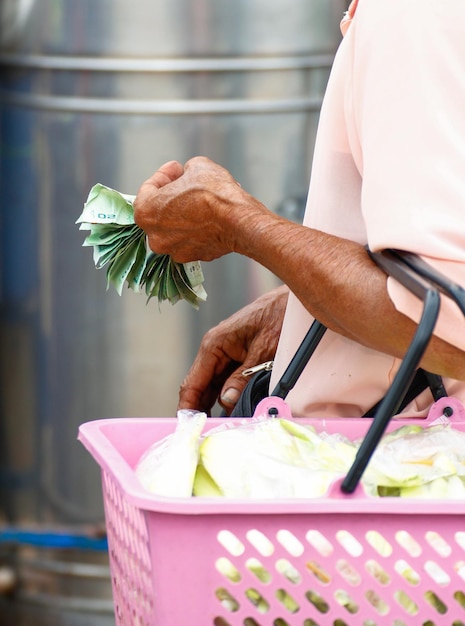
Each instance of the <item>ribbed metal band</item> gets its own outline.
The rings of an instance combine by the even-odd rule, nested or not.
[[[222,114],[236,113],[240,114],[294,112],[320,110],[322,97],[311,97],[267,100],[259,99],[222,99],[200,100],[196,99],[188,100],[144,100],[109,98],[94,98],[70,97],[42,95],[28,92],[15,92],[1,91],[0,96],[2,103],[44,110],[50,110],[70,112],[78,112],[122,114],[161,115],[179,115]]]
[[[85,71],[123,73],[127,72],[178,73],[300,70],[305,69],[329,69],[334,57],[329,54],[281,57],[243,57],[166,59],[62,56],[18,54],[1,54],[0,65],[14,70],[18,69],[64,71]],[[270,113],[317,110],[321,107],[321,97],[317,96],[269,99],[211,99],[167,100],[100,98],[72,96],[60,96],[3,90],[0,94],[1,100],[5,103],[45,110],[57,110],[61,111],[124,114],[169,115],[248,113]]]
[[[263,57],[178,58],[131,58],[109,57],[62,56],[0,53],[0,65],[21,68],[75,71],[132,72],[200,72],[290,70],[297,69],[326,68],[331,66],[334,58],[332,54],[321,54],[297,56]]]

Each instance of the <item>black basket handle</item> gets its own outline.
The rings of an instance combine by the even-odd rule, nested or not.
[[[427,263],[420,257],[410,252],[393,249],[388,251],[396,260],[405,265],[414,271],[420,276],[427,280],[438,288],[440,292],[446,295],[454,301],[460,309],[465,317],[465,289],[452,281]]]
[[[416,332],[391,386],[376,412],[370,427],[358,451],[355,459],[347,475],[340,486],[343,493],[353,493],[393,414],[394,415],[412,380],[416,369],[430,340],[439,315],[440,299],[439,291],[453,299],[465,316],[465,291],[460,287],[432,268],[425,262],[414,254],[396,250],[385,250],[377,253],[367,251],[375,263],[389,275],[395,278],[415,295],[423,301],[423,312]]]
[[[293,387],[300,376],[305,366],[317,347],[327,329],[328,328],[315,318],[300,345],[283,374],[274,389],[270,395],[279,397],[284,399]]]

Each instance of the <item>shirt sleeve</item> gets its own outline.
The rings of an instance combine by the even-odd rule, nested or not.
[[[391,0],[387,3],[371,0],[360,0],[356,14],[346,37],[353,37],[353,78],[347,97],[346,111],[352,118],[352,142],[362,180],[362,212],[371,249],[396,248],[415,252],[456,282],[465,286],[465,38],[462,33],[465,22],[465,2],[461,0],[408,0]],[[448,341],[465,348],[465,321],[455,304],[443,303],[436,333]],[[417,300],[390,278],[387,285],[396,308],[417,321],[421,308]]]

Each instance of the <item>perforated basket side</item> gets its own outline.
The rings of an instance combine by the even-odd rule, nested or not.
[[[459,515],[332,514],[262,515],[186,515],[146,512],[148,538],[134,528],[139,524],[141,512],[116,503],[121,495],[116,492],[112,497],[116,504],[116,522],[109,524],[117,622],[118,626],[170,626],[174,624],[190,624],[198,626],[410,626],[417,624],[432,626],[463,626],[465,622],[465,532]],[[138,541],[142,544],[137,555],[134,546]],[[135,532],[140,534],[136,541],[130,534]],[[147,561],[149,545],[151,565]]]
[[[117,626],[311,626],[465,626],[465,502],[458,500],[428,501],[393,498],[332,497],[306,502],[283,500],[269,502],[160,498],[142,493],[135,480],[133,467],[148,432],[162,436],[173,422],[132,419],[103,423],[104,437],[100,424],[90,424],[87,429],[87,444],[101,466]],[[327,421],[323,426],[338,432],[357,432],[365,425],[347,420]],[[455,423],[463,431],[463,423]]]
[[[154,597],[152,579],[152,566],[149,547],[149,538],[143,511],[128,503],[124,493],[108,472],[102,470],[102,485],[108,541],[114,605],[116,622],[118,626],[154,626]]]
[[[172,537],[176,545],[170,547],[166,527],[159,536],[158,518],[149,513],[149,532],[153,538],[152,563],[158,564],[155,583],[156,596],[162,600],[159,622],[153,622],[151,626],[168,626],[175,623],[209,626],[410,626],[417,624],[432,626],[463,626],[465,622],[465,531],[462,525],[462,516],[444,515],[364,515],[312,514],[298,515],[173,516]]]

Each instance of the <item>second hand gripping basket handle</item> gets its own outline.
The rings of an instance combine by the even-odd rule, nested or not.
[[[450,281],[414,254],[396,250],[385,250],[380,252],[368,252],[373,261],[389,275],[393,277],[423,301],[423,311],[415,334],[396,375],[389,389],[374,416],[370,427],[358,451],[352,466],[341,484],[341,489],[345,494],[354,492],[391,418],[395,414],[413,379],[417,367],[431,338],[438,318],[440,305],[440,291],[455,301],[465,316],[465,290]]]

